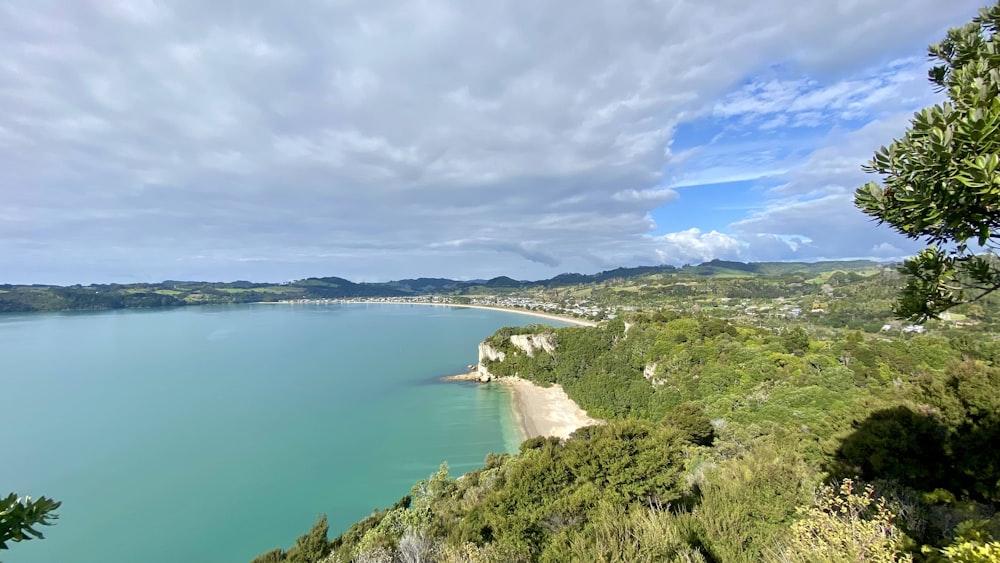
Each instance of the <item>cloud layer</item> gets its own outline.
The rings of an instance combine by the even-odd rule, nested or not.
[[[913,251],[891,235],[875,229],[849,205],[860,162],[906,124],[899,116],[932,100],[921,74],[922,47],[971,17],[977,4],[931,0],[823,3],[764,0],[749,10],[739,2],[588,1],[582,4],[417,2],[160,2],[152,0],[8,2],[0,12],[0,213],[0,268],[6,281],[74,282],[176,278],[276,279],[326,274],[373,280],[421,275],[534,277],[636,263],[687,262],[720,257],[767,259],[874,256]],[[684,198],[679,188],[726,178],[771,178],[757,211],[720,232],[692,224],[658,225],[650,213]],[[694,125],[721,137],[676,147]]]

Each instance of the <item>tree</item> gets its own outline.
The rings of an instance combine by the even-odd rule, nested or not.
[[[260,555],[253,559],[251,563],[318,563],[330,553],[332,546],[327,540],[328,530],[328,523],[326,515],[320,515],[308,533],[297,538],[295,544],[286,552],[281,549],[275,549]]]
[[[682,403],[664,417],[663,424],[679,429],[687,440],[698,445],[711,446],[716,437],[714,428],[702,407],[695,403]]]
[[[1000,288],[1000,260],[996,259],[1000,243],[1000,80],[1000,39],[995,37],[1000,26],[1000,3],[984,9],[967,25],[949,30],[945,39],[929,48],[929,57],[939,63],[928,71],[929,81],[947,95],[948,100],[916,113],[903,137],[876,151],[873,158],[863,169],[883,176],[883,186],[873,181],[855,191],[855,204],[867,214],[910,238],[925,240],[929,247],[905,262],[901,269],[909,278],[893,311],[900,317],[921,320],[935,318],[950,307],[984,297]]]
[[[330,552],[331,547],[327,540],[328,530],[328,523],[326,515],[321,515],[308,533],[297,538],[296,543],[286,554],[285,561],[292,563],[317,563]]]
[[[19,498],[16,494],[12,493],[0,500],[0,549],[8,549],[7,541],[19,542],[34,539],[44,539],[44,535],[35,528],[40,525],[51,525],[58,517],[54,512],[62,503],[43,496],[33,500],[29,497]]]
[[[807,332],[801,327],[794,327],[796,328],[784,332],[782,336],[782,343],[788,352],[794,354],[801,354],[808,350],[810,340]]]

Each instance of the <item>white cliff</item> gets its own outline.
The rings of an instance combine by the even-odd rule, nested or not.
[[[486,361],[504,361],[506,356],[505,352],[495,349],[489,342],[484,341],[479,344],[478,353],[478,362],[476,367],[476,371],[479,376],[479,380],[483,382],[493,381],[496,377],[491,373],[486,365]]]
[[[533,357],[536,350],[541,350],[550,354],[554,352],[556,348],[555,341],[555,333],[544,333],[540,334],[532,334],[514,335],[510,336],[510,340],[511,344],[525,352],[529,357]]]

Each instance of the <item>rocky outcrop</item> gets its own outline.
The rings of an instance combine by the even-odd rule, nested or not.
[[[471,381],[476,382],[480,381],[480,376],[478,372],[474,369],[475,367],[473,365],[473,369],[466,373],[445,376],[440,378],[442,382],[443,381],[449,382],[452,381]]]
[[[541,334],[532,334],[514,335],[510,336],[510,340],[511,344],[525,352],[529,357],[533,357],[536,350],[541,350],[550,354],[554,352],[556,348],[555,343],[555,333],[543,333]]]
[[[543,333],[541,334],[533,334],[513,335],[509,337],[509,342],[516,348],[525,352],[529,357],[533,357],[536,352],[541,351],[551,354],[555,351],[556,347],[555,333]],[[496,375],[490,372],[487,363],[492,362],[502,362],[507,358],[507,353],[494,347],[487,341],[480,343],[478,351],[479,357],[474,373],[478,374],[478,380],[482,382],[489,382],[498,379]]]
[[[652,362],[645,365],[643,371],[643,376],[648,380],[652,379],[655,375],[658,364],[657,362]]]
[[[643,369],[643,376],[655,387],[663,385],[667,382],[664,377],[657,377],[658,362],[648,362]]]
[[[505,352],[496,349],[488,342],[484,342],[479,343],[478,354],[478,366],[481,368],[485,360],[494,361],[504,361],[506,356]]]
[[[478,355],[479,360],[475,370],[479,376],[479,381],[484,382],[494,381],[497,377],[491,373],[486,365],[486,361],[504,361],[506,356],[505,352],[496,349],[490,344],[484,341],[479,344]]]

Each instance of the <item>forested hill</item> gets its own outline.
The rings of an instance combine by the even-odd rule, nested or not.
[[[432,561],[453,562],[582,561],[787,562],[994,561],[998,559],[945,556],[973,552],[1000,554],[1000,516],[1000,396],[1000,344],[995,334],[952,328],[929,334],[866,335],[856,331],[797,326],[769,328],[665,311],[627,314],[593,328],[506,327],[486,341],[505,355],[503,361],[487,361],[492,374],[528,378],[542,385],[560,384],[576,402],[608,424],[579,430],[568,440],[538,438],[522,443],[519,455],[489,455],[481,468],[459,478],[443,469],[417,485],[394,506],[378,510],[329,542],[324,519],[287,551],[276,550],[261,556],[255,563],[286,561]],[[509,341],[512,334],[545,333],[556,349],[551,354],[537,348],[531,355]]]
[[[357,283],[338,277],[309,278],[280,284],[243,281],[227,282],[164,281],[160,283],[102,284],[63,286],[41,285],[0,285],[0,312],[58,311],[63,310],[91,310],[280,301],[284,300],[395,297],[430,295],[466,296],[487,293],[509,294],[524,291],[551,289],[637,279],[664,274],[682,277],[702,278],[716,276],[764,276],[795,273],[810,275],[836,271],[866,271],[880,268],[879,264],[867,261],[808,263],[743,263],[714,261],[695,266],[687,266],[678,269],[671,266],[650,266],[616,269],[593,274],[564,273],[547,280],[521,281],[504,276],[482,281],[462,281],[439,278],[419,278],[377,283]]]

